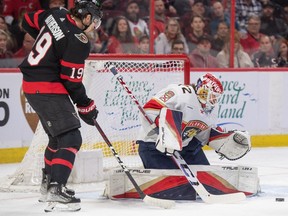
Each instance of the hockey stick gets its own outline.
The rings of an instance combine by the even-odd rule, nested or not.
[[[191,170],[185,161],[181,156],[179,152],[175,151],[174,152],[172,156],[173,159],[181,170],[186,178],[190,184],[195,190],[204,202],[209,203],[232,203],[239,202],[245,199],[246,198],[245,194],[241,192],[235,193],[218,195],[210,194],[203,185],[197,178],[195,173]],[[112,65],[109,69],[114,75],[120,83],[137,106],[138,108],[145,118],[149,123],[153,129],[154,131],[156,126],[146,113],[135,97],[129,89],[125,82],[123,80],[122,76],[117,72],[116,68]]]
[[[120,158],[118,154],[111,143],[102,129],[96,120],[95,118],[94,120],[94,124],[97,129],[104,140],[108,146],[120,165],[131,182],[135,188],[140,197],[145,203],[155,206],[161,207],[166,209],[171,208],[175,205],[175,202],[171,200],[167,200],[155,198],[147,195],[143,192],[132,176],[130,172],[124,164],[122,160]]]

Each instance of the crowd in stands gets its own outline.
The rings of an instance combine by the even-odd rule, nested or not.
[[[192,67],[207,68],[230,68],[231,45],[234,49],[234,60],[233,67],[238,68],[265,67],[288,67],[288,0],[236,0],[235,9],[235,22],[233,26],[234,39],[230,37],[231,15],[231,0],[154,0],[154,11],[153,32],[150,32],[150,0],[102,0],[103,16],[101,28],[88,35],[91,45],[91,53],[125,53],[130,54],[143,53],[151,53],[150,44],[150,37],[154,39],[153,48],[154,54],[186,54],[189,58]],[[14,59],[16,64],[27,55],[33,46],[34,39],[23,31],[21,27],[21,20],[25,12],[56,7],[67,7],[68,0],[0,0],[0,67],[9,67],[10,65],[5,65],[3,59]]]

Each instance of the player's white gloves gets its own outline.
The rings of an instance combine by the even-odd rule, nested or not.
[[[161,109],[159,117],[159,134],[156,143],[156,149],[163,153],[164,153],[171,156],[174,152],[175,150],[180,151],[182,150],[182,135],[181,137],[182,131],[181,127],[182,119],[182,112],[169,109],[165,107]]]

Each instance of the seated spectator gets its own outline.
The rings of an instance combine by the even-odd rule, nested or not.
[[[35,41],[35,40],[32,36],[27,33],[26,33],[24,37],[23,44],[21,48],[15,53],[14,53],[13,57],[16,58],[23,58],[27,56],[30,52],[32,49],[33,45]]]
[[[166,15],[166,11],[165,6],[163,0],[155,0],[154,4],[155,10],[154,30],[154,38],[156,38],[159,34],[164,32],[165,30],[166,23],[168,19],[168,17]]]
[[[185,37],[186,38],[189,49],[190,52],[194,50],[196,47],[198,43],[200,37],[201,37],[208,34],[204,29],[205,28],[205,24],[204,20],[201,16],[197,15],[192,16],[192,17],[189,25],[185,32],[186,32]]]
[[[148,54],[149,52],[149,44],[150,46],[149,36],[147,35],[143,35],[139,38],[138,51],[137,53],[142,54]]]
[[[160,33],[158,37],[155,40],[155,53],[158,54],[167,54],[171,53],[171,47],[174,40],[181,40],[183,41],[185,45],[185,49],[184,52],[188,54],[189,52],[188,46],[187,45],[186,40],[181,32],[180,25],[177,19],[175,18],[170,18],[167,23],[167,25],[164,33]]]
[[[115,23],[114,28],[111,35],[108,40],[108,44],[107,51],[109,53],[129,53],[127,54],[136,53],[137,51],[137,44],[138,42],[136,38],[132,36],[132,35],[128,22],[127,18],[123,16],[119,16],[121,17],[117,17]]]
[[[171,53],[172,54],[186,54],[185,51],[185,45],[183,41],[181,40],[176,40],[172,42]]]
[[[66,7],[65,0],[49,0],[49,8]]]
[[[0,31],[0,59],[12,58],[13,57],[13,53],[9,50],[7,49],[7,45],[9,37],[9,36],[5,31],[1,30]]]
[[[276,18],[274,14],[275,10],[275,5],[273,2],[269,1],[268,3],[262,5],[263,9],[261,19],[261,23],[260,32],[263,34],[277,38],[287,35],[288,30],[288,26],[282,19],[278,18]]]
[[[285,23],[288,25],[288,3],[287,1],[283,7],[282,16],[282,17]]]
[[[277,56],[277,66],[280,67],[288,67],[288,40],[287,40],[283,38],[282,38],[278,40],[277,39],[276,46],[276,53],[278,53]]]
[[[217,29],[217,33],[214,35],[212,43],[212,48],[211,52],[213,56],[216,56],[223,48],[227,35],[229,35],[229,27],[226,22],[220,22],[218,25]]]
[[[190,34],[189,33],[190,31],[191,17],[195,16],[199,16],[202,17],[202,21],[204,22],[204,31],[210,34],[210,30],[209,23],[210,22],[209,15],[207,11],[206,7],[203,2],[205,2],[202,0],[196,0],[192,3],[191,4],[191,12],[189,12],[189,11],[180,18],[180,22],[183,30],[182,31],[184,35]],[[187,28],[188,26],[188,30]]]
[[[260,16],[262,11],[262,7],[261,3],[257,0],[237,0],[236,3],[236,16],[235,18],[237,23],[239,27],[239,31],[242,32],[246,32],[247,25],[249,17],[253,15]]]
[[[190,63],[192,67],[199,68],[217,68],[218,66],[218,64],[216,58],[210,54],[211,46],[211,42],[212,40],[210,36],[206,35],[205,37],[205,35],[200,38],[197,46],[189,55]]]
[[[229,14],[225,13],[224,8],[221,2],[217,1],[213,3],[212,7],[213,13],[212,18],[210,22],[210,31],[212,36],[214,36],[217,32],[219,23],[221,22],[225,22],[229,28],[230,26],[230,18]]]
[[[254,67],[254,65],[249,55],[245,52],[243,50],[240,44],[240,34],[236,31],[235,30],[234,41],[234,68],[249,68]],[[226,35],[225,42],[225,44],[222,50],[217,54],[216,58],[218,62],[220,68],[229,68],[230,66],[230,35]]]
[[[17,42],[13,34],[9,31],[7,23],[5,21],[5,17],[1,15],[0,16],[0,29],[4,31],[8,34],[9,37],[7,43],[7,49],[13,51],[11,52],[15,52],[17,49]]]
[[[128,20],[131,31],[133,36],[135,37],[135,35],[138,39],[143,35],[149,35],[149,29],[147,24],[144,20],[140,18],[140,9],[137,1],[136,0],[132,0],[127,3],[126,11],[125,15]]]
[[[249,17],[247,23],[247,33],[244,35],[242,37],[240,41],[242,48],[243,46],[244,51],[248,53],[250,57],[256,51],[257,51],[260,45],[259,42],[260,38],[263,34],[260,33],[260,29],[261,23],[260,17],[256,15],[253,15]]]
[[[260,39],[260,45],[259,50],[254,53],[251,58],[254,65],[254,67],[277,67],[277,59],[272,45],[272,41],[270,37],[266,35],[262,35]]]
[[[21,20],[23,15],[27,12],[31,12],[36,11],[41,9],[41,6],[39,0],[24,0],[26,1],[20,0],[5,0],[4,3],[4,9],[3,14],[5,17],[6,23],[10,24],[8,25],[17,24]]]

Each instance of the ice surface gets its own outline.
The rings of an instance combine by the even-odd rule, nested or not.
[[[57,215],[71,215],[76,216],[80,215],[91,216],[127,216],[131,215],[164,216],[220,216],[288,216],[288,147],[280,147],[278,148],[254,148],[243,158],[237,161],[218,160],[218,155],[211,151],[206,151],[206,154],[211,164],[220,165],[243,165],[257,167],[260,179],[261,193],[255,197],[251,197],[240,203],[236,204],[207,204],[200,201],[177,201],[175,207],[171,209],[163,209],[147,205],[140,200],[128,200],[114,201],[103,198],[104,182],[99,183],[94,185],[89,192],[85,192],[77,193],[77,195],[82,201],[81,205],[82,207],[81,211],[72,213],[64,212],[60,212],[44,213],[44,209],[46,205],[37,201],[39,193],[22,193],[10,192],[8,193],[0,192],[0,216],[12,216]],[[14,172],[17,168],[18,164],[0,164],[0,178]],[[284,202],[275,202],[276,197],[286,198]]]

